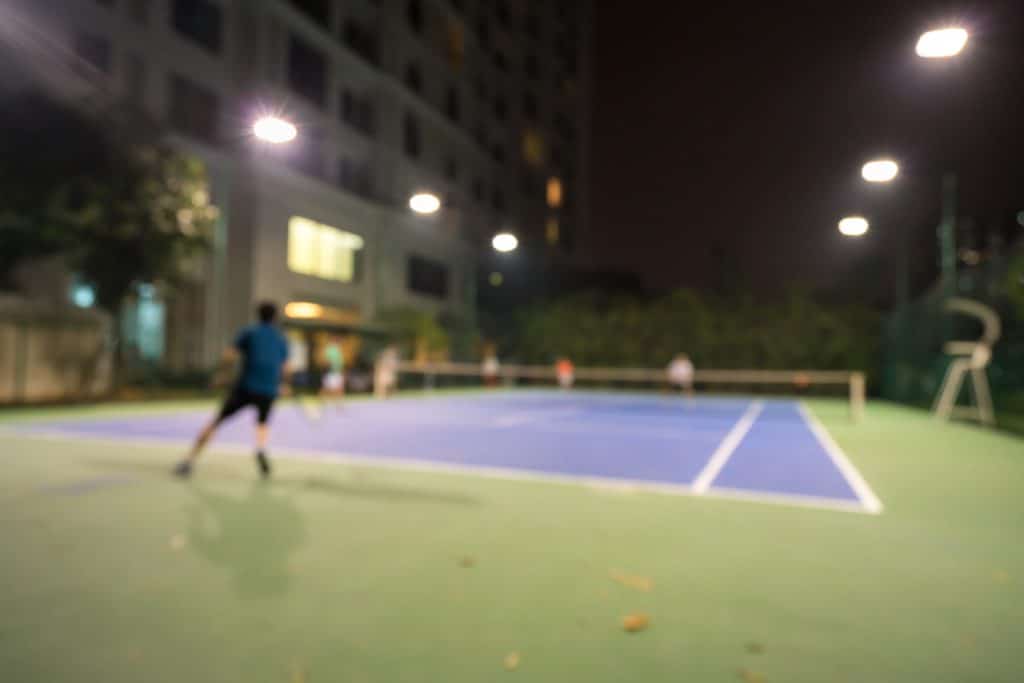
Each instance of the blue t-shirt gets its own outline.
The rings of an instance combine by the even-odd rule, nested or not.
[[[239,384],[242,389],[252,393],[272,397],[277,395],[280,382],[282,367],[288,357],[287,341],[281,332],[273,325],[260,323],[243,329],[235,341],[235,347],[243,354],[243,363]]]

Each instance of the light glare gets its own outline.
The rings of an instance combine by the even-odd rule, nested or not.
[[[410,208],[415,212],[421,214],[432,214],[437,212],[440,208],[441,204],[440,200],[436,195],[429,193],[419,193],[412,196],[409,201]]]
[[[925,32],[920,38],[916,47],[917,54],[921,57],[930,59],[947,58],[958,55],[964,48],[968,41],[968,33],[964,28],[952,27]]]
[[[841,234],[850,237],[857,237],[862,236],[868,232],[869,228],[869,223],[865,218],[858,216],[850,216],[842,219],[839,223],[839,230]]]
[[[897,163],[890,159],[871,160],[862,167],[862,176],[866,181],[876,183],[884,183],[889,182],[896,178],[899,172],[899,167]]]
[[[295,126],[289,122],[274,116],[262,116],[253,125],[253,132],[254,136],[261,140],[274,144],[280,144],[292,141],[297,137],[297,130]]]
[[[319,318],[323,313],[323,307],[318,304],[310,302],[289,302],[285,307],[285,315],[290,318],[305,319]]]
[[[518,247],[518,240],[515,235],[508,233],[498,233],[492,240],[492,245],[495,250],[499,252],[505,253],[513,251]]]

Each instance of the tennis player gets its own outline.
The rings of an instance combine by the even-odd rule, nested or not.
[[[397,387],[397,375],[399,359],[398,350],[394,345],[389,345],[379,353],[375,367],[374,388],[375,395],[379,398],[386,398],[392,394]]]
[[[341,344],[335,339],[331,339],[324,350],[324,356],[329,369],[322,379],[321,396],[325,398],[329,396],[339,398],[343,397],[345,388],[344,367],[345,359]]]
[[[483,360],[481,364],[481,372],[484,383],[486,387],[492,388],[498,386],[500,375],[500,363],[495,350],[493,346],[489,346],[485,352]]]
[[[241,369],[234,387],[222,405],[217,416],[203,428],[187,456],[174,468],[174,473],[183,478],[190,477],[195,462],[208,442],[223,422],[244,408],[251,406],[257,410],[256,443],[256,463],[263,478],[269,477],[271,469],[265,452],[269,434],[268,420],[283,377],[287,374],[288,345],[285,337],[275,325],[276,307],[273,303],[265,302],[259,305],[257,311],[259,322],[242,330],[237,337],[233,347],[225,353],[242,359]]]
[[[562,390],[568,390],[572,388],[575,378],[575,370],[574,365],[570,359],[566,357],[560,357],[555,364],[555,371],[558,384]]]
[[[694,376],[694,366],[688,355],[684,353],[680,353],[675,356],[667,368],[667,373],[670,384],[688,397],[692,402],[694,395],[694,388],[693,384]]]

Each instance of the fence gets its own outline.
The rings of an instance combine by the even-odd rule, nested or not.
[[[719,388],[728,387],[743,391],[756,387],[769,391],[781,389],[785,393],[817,387],[839,387],[847,391],[851,419],[856,422],[862,420],[866,398],[866,383],[864,374],[859,372],[833,371],[750,370],[697,369],[694,374],[695,384]],[[572,372],[576,381],[603,384],[643,385],[662,387],[669,385],[666,369],[635,368],[578,367]],[[484,379],[484,372],[480,364],[446,362],[434,363],[407,363],[398,364],[399,373],[423,375],[427,386],[433,385],[433,378],[448,376]],[[523,380],[555,383],[557,376],[554,366],[516,365],[501,364],[495,377],[509,385]]]

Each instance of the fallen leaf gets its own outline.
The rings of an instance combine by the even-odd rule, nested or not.
[[[519,667],[521,659],[519,652],[512,652],[504,657],[503,664],[504,668],[509,671],[514,671]]]
[[[172,550],[179,551],[185,547],[186,543],[186,539],[184,535],[180,533],[177,533],[172,536],[169,541],[169,545]]]
[[[647,577],[635,575],[630,575],[616,570],[612,570],[609,575],[612,580],[622,585],[644,592],[650,592],[653,587],[653,580]]]
[[[748,642],[746,645],[746,649],[749,653],[754,654],[762,654],[765,649],[763,644],[755,642]]]
[[[471,568],[475,566],[476,562],[475,558],[470,556],[466,556],[461,558],[459,562],[459,566],[465,568]]]
[[[738,674],[739,678],[747,683],[766,683],[767,679],[762,674],[746,669],[739,669]]]
[[[650,619],[648,615],[644,614],[632,614],[623,618],[623,627],[625,631],[632,633],[639,632],[647,629],[650,623]]]
[[[289,683],[308,683],[310,679],[309,678],[308,671],[300,665],[293,665],[292,672]]]

